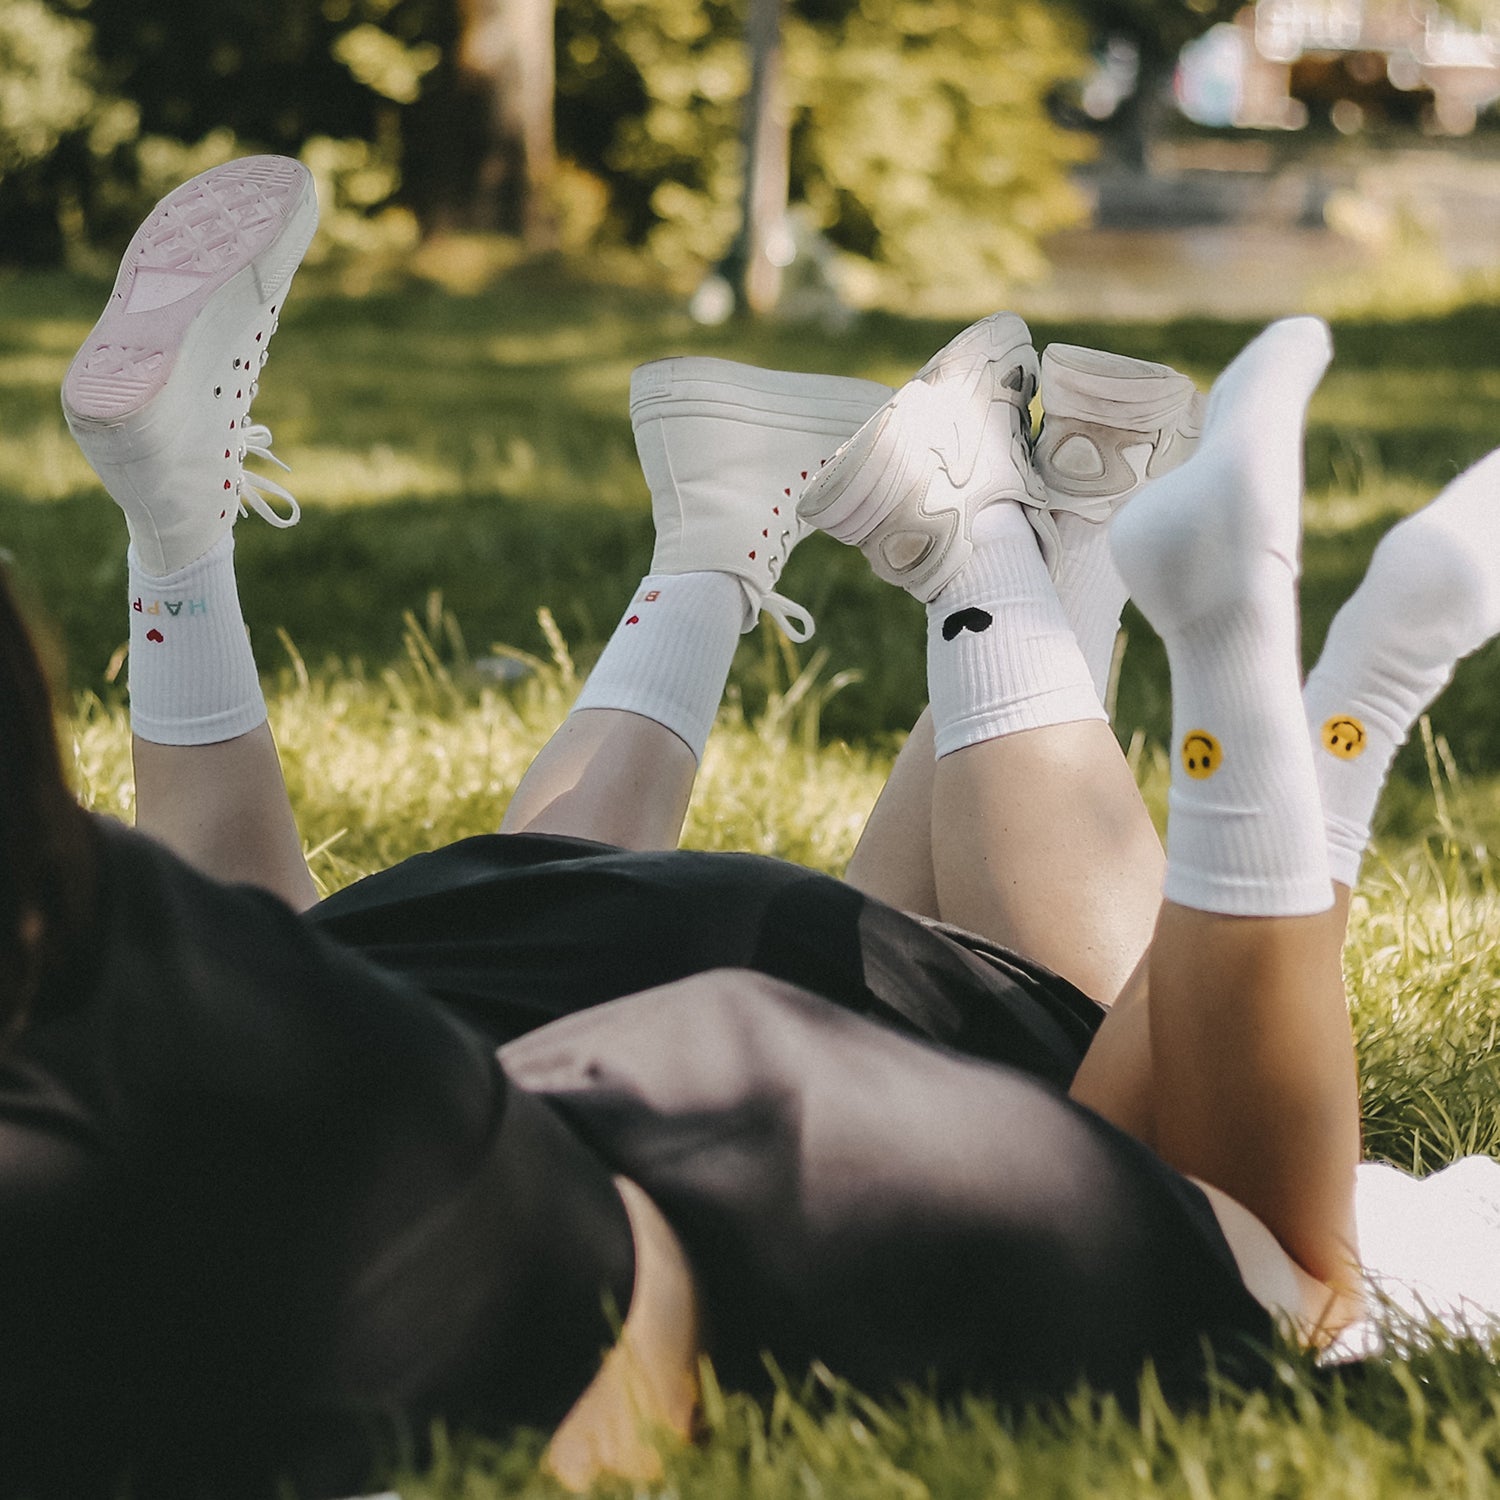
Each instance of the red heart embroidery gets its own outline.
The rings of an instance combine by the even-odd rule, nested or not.
[[[164,640],[164,636],[157,628],[153,628],[147,632],[147,639],[155,643],[162,643]]]
[[[639,623],[639,617],[636,615],[631,615],[625,622],[626,625],[634,625]]]

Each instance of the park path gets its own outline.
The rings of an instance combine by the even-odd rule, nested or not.
[[[1093,226],[1055,236],[1047,246],[1053,269],[1048,282],[1026,292],[1027,309],[1038,318],[1157,319],[1199,314],[1252,319],[1323,308],[1342,285],[1374,282],[1391,274],[1421,277],[1424,264],[1449,277],[1500,276],[1500,145],[1486,137],[1447,147],[1431,143],[1361,147],[1354,143],[1274,149],[1264,140],[1230,138],[1181,142],[1161,148],[1148,177],[1098,170],[1080,180],[1094,204]]]

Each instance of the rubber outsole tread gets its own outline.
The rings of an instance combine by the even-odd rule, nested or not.
[[[290,235],[291,221],[309,191],[309,177],[300,165],[280,157],[245,158],[208,171],[168,195],[141,226],[127,250],[106,310],[65,377],[63,396],[70,415],[85,423],[117,422],[141,408],[163,389],[171,373],[166,349],[180,340],[159,326],[157,343],[131,343],[125,320],[155,312],[158,324],[169,324],[179,303],[188,323],[209,296],[275,246],[275,254],[255,270],[259,299],[268,305],[286,287],[301,260],[316,225],[315,213]],[[163,277],[153,290],[145,275]]]

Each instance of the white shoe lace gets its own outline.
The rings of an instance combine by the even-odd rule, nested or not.
[[[801,606],[776,592],[770,592],[760,598],[760,608],[773,619],[793,642],[800,643],[810,638],[815,628],[812,616]]]
[[[242,516],[252,510],[277,529],[291,528],[300,520],[300,507],[294,496],[280,483],[266,476],[246,474],[242,468],[237,496]],[[271,430],[263,424],[249,423],[241,428],[242,460],[246,453],[268,461],[289,473],[291,467],[269,450],[273,440]],[[267,498],[267,493],[288,502],[290,512],[284,516],[275,510]]]

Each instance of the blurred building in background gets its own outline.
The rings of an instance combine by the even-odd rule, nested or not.
[[[1500,24],[1472,28],[1438,5],[1420,0],[1261,0],[1182,49],[1175,86],[1178,105],[1188,118],[1202,125],[1264,129],[1297,129],[1307,123],[1312,109],[1324,111],[1337,130],[1350,135],[1374,123],[1414,126],[1430,134],[1456,136],[1471,133],[1481,111],[1500,97]]]

